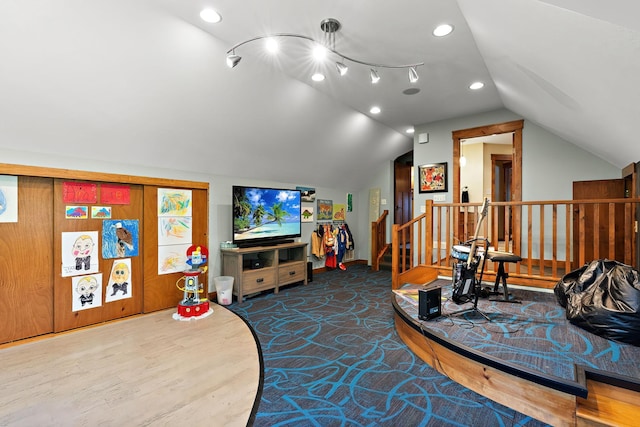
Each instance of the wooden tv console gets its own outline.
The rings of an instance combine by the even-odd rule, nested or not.
[[[245,248],[221,248],[222,258],[222,275],[234,277],[233,292],[240,304],[243,300],[244,296],[266,290],[274,289],[276,294],[281,286],[298,282],[307,283],[307,243],[285,243],[272,246],[264,246]]]

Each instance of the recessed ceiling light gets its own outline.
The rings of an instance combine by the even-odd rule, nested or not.
[[[373,106],[372,108],[371,106],[370,113],[373,114],[378,114],[382,111],[381,110],[378,106]]]
[[[406,129],[405,133],[406,132],[408,134],[413,134],[415,130],[414,129],[413,127]]]
[[[449,24],[441,24],[433,30],[433,35],[438,37],[442,37],[447,35],[451,33],[453,30],[453,26]]]
[[[221,21],[221,15],[212,9],[203,9],[200,13],[200,17],[205,21],[211,23],[217,23]]]
[[[475,82],[470,85],[469,88],[473,90],[477,90],[482,88],[484,87],[484,83],[477,81],[479,82]]]
[[[316,73],[312,75],[312,79],[313,81],[320,82],[324,80],[325,78],[325,76],[321,73]]]

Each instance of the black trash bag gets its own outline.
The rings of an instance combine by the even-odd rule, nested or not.
[[[613,340],[640,346],[640,292],[639,273],[631,267],[616,261],[604,260],[597,260],[587,264],[582,267],[567,274],[556,284],[554,291],[557,301],[561,306],[566,308],[566,317],[571,323],[597,335]]]

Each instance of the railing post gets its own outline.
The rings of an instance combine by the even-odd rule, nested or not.
[[[433,200],[427,198],[426,202],[425,219],[425,262],[428,266],[433,264]]]

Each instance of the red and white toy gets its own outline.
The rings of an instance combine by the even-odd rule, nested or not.
[[[190,268],[184,271],[184,276],[177,281],[176,286],[183,291],[183,300],[178,304],[177,311],[173,316],[175,320],[189,320],[193,318],[205,317],[213,313],[212,309],[207,298],[201,298],[200,294],[204,293],[203,287],[199,280],[199,275],[205,273],[209,267],[204,266],[208,259],[208,249],[203,246],[197,246],[193,245],[187,249],[187,264]],[[182,280],[184,280],[183,288],[179,285]]]

